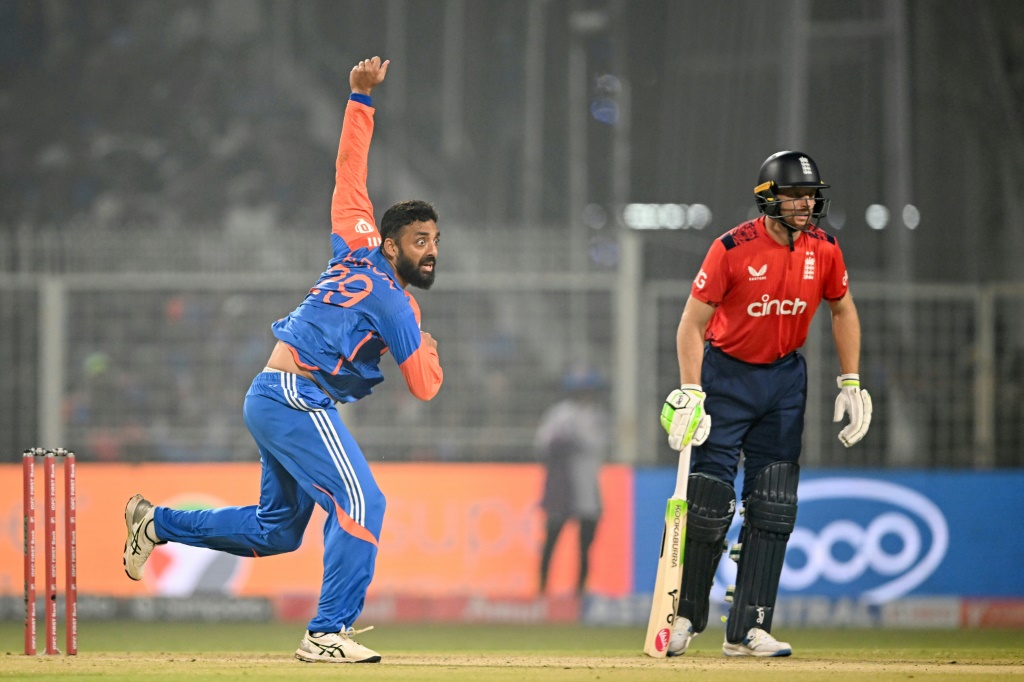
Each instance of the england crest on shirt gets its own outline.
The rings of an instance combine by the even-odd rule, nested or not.
[[[803,270],[803,280],[813,280],[815,277],[815,255],[813,251],[806,251]]]

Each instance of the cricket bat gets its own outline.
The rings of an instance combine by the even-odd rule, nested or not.
[[[651,657],[662,658],[666,656],[671,635],[670,628],[676,617],[679,600],[683,569],[687,508],[687,487],[690,463],[691,445],[687,444],[680,452],[675,489],[672,495],[667,501],[663,534],[651,609],[643,652]]]

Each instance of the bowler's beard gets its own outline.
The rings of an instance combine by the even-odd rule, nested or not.
[[[405,254],[403,250],[399,247],[395,265],[395,269],[399,276],[409,284],[420,289],[428,290],[433,285],[436,269],[436,258],[432,256],[424,256],[419,262],[415,263]],[[427,263],[435,265],[431,270],[425,272],[420,268]]]

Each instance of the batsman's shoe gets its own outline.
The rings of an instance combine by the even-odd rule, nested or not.
[[[155,507],[140,494],[136,494],[129,499],[125,509],[125,521],[127,532],[127,536],[124,548],[123,562],[126,574],[132,579],[137,581],[143,579],[144,565],[157,544],[163,544],[156,535],[153,521]]]
[[[381,661],[381,655],[353,640],[352,635],[367,631],[373,626],[356,631],[351,628],[337,633],[312,633],[307,631],[295,653],[296,658],[305,662],[341,663],[376,663]]]
[[[723,645],[723,653],[727,656],[778,657],[789,656],[793,653],[789,643],[777,641],[771,634],[759,628],[751,628],[740,643],[731,643],[726,640]]]
[[[671,633],[666,655],[669,656],[681,656],[686,652],[692,639],[695,635],[691,621],[686,618],[680,617],[676,619],[671,628]]]

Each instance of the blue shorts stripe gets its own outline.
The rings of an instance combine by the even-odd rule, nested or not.
[[[286,398],[295,409],[311,412],[318,408],[311,408],[300,395],[297,386],[297,375],[289,373],[283,373],[283,378],[282,385],[284,389]]]
[[[365,525],[365,502],[360,484],[337,433],[328,416],[323,411],[314,411],[309,414],[315,427],[319,433],[324,444],[346,489],[347,496],[351,503],[350,517],[361,525]]]
[[[351,517],[361,526],[365,526],[366,520],[366,504],[363,490],[361,484],[342,441],[335,427],[326,414],[320,413],[337,452],[336,460],[351,481],[353,488]]]
[[[335,468],[346,491],[346,496],[351,505],[350,516],[361,526],[365,525],[365,510],[366,506],[364,494],[356,474],[339,435],[326,411],[310,405],[301,395],[298,388],[297,375],[286,372],[279,372],[283,397],[289,406],[296,410],[308,413]]]

